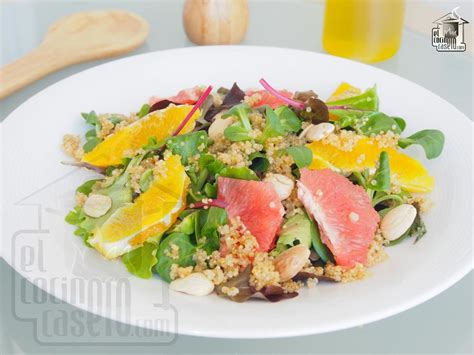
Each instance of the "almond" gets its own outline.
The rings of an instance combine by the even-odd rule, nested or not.
[[[203,296],[208,295],[213,292],[214,288],[214,284],[202,273],[193,273],[185,277],[175,280],[170,283],[170,289],[176,291],[196,296]]]
[[[382,220],[380,227],[384,238],[390,241],[397,239],[403,235],[410,228],[414,221],[417,215],[417,211],[415,207],[409,204],[403,204],[394,208],[387,213]]]
[[[334,132],[335,128],[335,126],[331,123],[325,122],[310,127],[307,131],[305,135],[307,141],[312,142],[321,140],[326,137],[333,132]]]
[[[280,280],[283,282],[289,280],[295,276],[304,266],[307,262],[309,258],[310,254],[310,250],[306,246],[302,245],[297,245],[283,252],[277,257],[275,258],[274,263],[276,269],[280,275]]]
[[[104,215],[108,212],[112,205],[112,201],[110,197],[105,195],[91,193],[88,196],[84,204],[83,209],[84,213],[89,216],[95,218],[100,217]]]
[[[294,187],[294,181],[286,176],[281,174],[268,173],[264,179],[264,181],[271,182],[273,185],[280,199],[281,200],[285,200],[290,196],[292,191]]]
[[[227,110],[216,115],[213,122],[212,123],[209,127],[208,132],[209,138],[213,139],[214,140],[220,135],[224,135],[224,130],[231,125],[234,121],[231,116],[225,119],[221,117]]]

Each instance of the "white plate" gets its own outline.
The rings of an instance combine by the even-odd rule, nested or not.
[[[471,207],[472,124],[464,115],[441,98],[411,82],[373,67],[326,55],[286,49],[238,46],[190,48],[157,52],[126,58],[92,68],[57,83],[34,96],[13,112],[3,124],[3,208],[2,249],[4,258],[22,275],[53,295],[85,310],[127,323],[150,328],[200,336],[238,338],[256,338],[294,336],[326,332],[360,325],[393,315],[423,302],[451,286],[471,269],[472,252]],[[436,179],[437,185],[433,195],[436,205],[426,217],[428,233],[416,246],[410,241],[389,249],[390,259],[370,270],[371,275],[363,281],[345,284],[321,284],[314,289],[302,291],[299,297],[274,304],[257,301],[239,304],[215,296],[199,298],[168,292],[166,285],[157,278],[142,280],[129,275],[120,261],[108,262],[93,250],[84,247],[80,238],[74,236],[72,227],[64,223],[64,216],[72,206],[75,187],[92,173],[59,164],[66,158],[60,149],[63,134],[84,132],[86,126],[78,113],[91,110],[98,112],[130,112],[136,110],[152,95],[172,95],[180,89],[197,85],[231,86],[236,80],[242,88],[257,87],[262,76],[276,87],[294,90],[313,89],[325,99],[342,80],[363,88],[378,84],[382,111],[406,118],[409,133],[425,128],[441,129],[446,135],[445,151],[439,159],[427,161],[416,147],[409,152],[421,159]],[[130,293],[124,299],[105,299],[105,291],[115,295],[118,287]],[[83,298],[74,293],[76,283],[82,283]]]

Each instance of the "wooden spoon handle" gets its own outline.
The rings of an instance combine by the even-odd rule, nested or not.
[[[55,52],[51,47],[46,44],[42,44],[13,63],[8,64],[1,69],[0,70],[0,100],[8,96],[14,92],[51,73],[72,64],[65,56]]]

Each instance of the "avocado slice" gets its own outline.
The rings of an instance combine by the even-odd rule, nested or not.
[[[311,245],[311,222],[307,216],[301,214],[297,214],[287,219],[282,228],[282,231],[278,238],[274,254],[278,255],[278,254],[291,247],[297,245],[301,244],[307,246],[309,249]]]

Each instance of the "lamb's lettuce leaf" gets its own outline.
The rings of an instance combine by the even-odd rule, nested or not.
[[[255,172],[250,169],[246,167],[239,167],[241,168],[233,167],[226,167],[219,172],[219,176],[232,178],[236,179],[247,180],[253,180],[258,181],[259,179]]]
[[[402,131],[397,120],[381,112],[374,112],[362,117],[363,124],[357,127],[359,132],[367,136],[376,135],[382,132],[386,132],[391,131],[399,135]]]
[[[209,143],[208,134],[204,131],[197,131],[189,133],[180,135],[167,139],[166,144],[167,148],[174,154],[180,155],[183,165],[187,165],[190,158],[199,154],[206,151]]]
[[[441,131],[433,129],[426,129],[418,132],[406,138],[401,138],[398,143],[401,148],[406,148],[411,145],[416,144],[422,146],[428,159],[433,159],[439,156],[442,152],[444,145],[445,139],[444,135]]]
[[[311,164],[313,156],[312,151],[308,148],[304,146],[296,146],[292,147],[289,147],[285,150],[293,159],[298,168],[303,168],[308,166]]]
[[[246,103],[242,103],[233,107],[226,113],[221,117],[224,119],[231,117],[235,117],[239,120],[224,130],[224,135],[228,140],[233,141],[244,141],[252,139],[250,135],[252,129],[249,117],[251,110],[250,106]]]
[[[379,99],[377,93],[377,89],[375,85],[374,87],[367,89],[364,93],[344,99],[335,101],[328,102],[326,103],[329,107],[331,113],[336,113],[330,108],[333,107],[348,106],[355,109],[365,110],[372,111],[378,111],[379,107]]]
[[[281,106],[275,110],[268,106],[265,106],[265,119],[266,121],[264,130],[261,136],[257,140],[258,142],[263,143],[269,138],[283,136],[290,132],[297,133],[301,128],[301,122],[297,115],[290,109],[285,106]]]
[[[371,190],[378,191],[386,191],[390,190],[390,176],[389,157],[387,152],[383,151],[379,156],[378,167],[374,175],[370,181],[370,185],[368,186]]]

